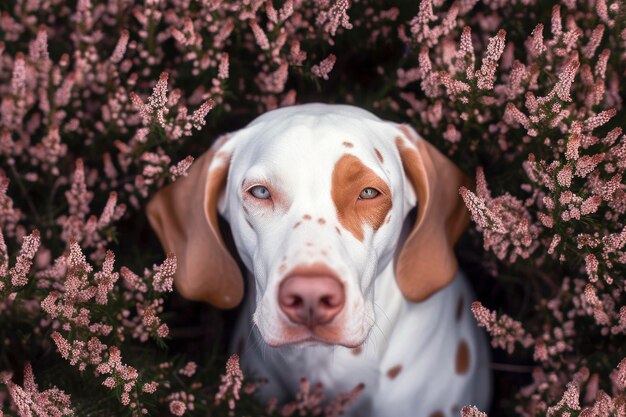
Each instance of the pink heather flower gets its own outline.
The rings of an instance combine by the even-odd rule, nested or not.
[[[590,131],[596,128],[605,124],[612,118],[616,115],[616,109],[608,109],[610,110],[603,111],[599,113],[595,116],[589,118],[584,122],[585,128]]]
[[[163,338],[167,337],[169,333],[169,328],[166,323],[165,325],[164,323],[157,328],[156,333],[158,337]]]
[[[464,406],[461,410],[461,417],[487,417],[486,413],[480,411],[477,407],[473,406]]]
[[[169,172],[171,176],[172,181],[176,180],[177,178],[187,176],[187,171],[191,166],[195,158],[188,156],[186,158],[178,162],[176,165],[169,168]]]
[[[229,54],[225,52],[221,54],[220,54],[218,70],[218,79],[224,80],[228,78],[229,76]]]
[[[515,342],[519,343],[526,348],[530,346],[534,343],[533,337],[525,332],[522,326],[521,322],[515,320],[504,314],[498,318],[495,312],[491,312],[476,300],[471,306],[471,310],[475,317],[479,326],[484,327],[492,337],[492,346],[506,349],[509,354],[513,353],[515,346]]]
[[[285,60],[276,70],[268,74],[262,73],[259,74],[259,79],[258,84],[261,90],[265,92],[274,93],[280,93],[284,91],[285,84],[287,80],[288,76],[288,64]]]
[[[566,102],[571,102],[570,92],[571,88],[573,82],[577,71],[579,67],[579,61],[576,59],[572,59],[561,71],[558,76],[559,80],[552,91],[562,100]]]
[[[171,413],[177,416],[182,416],[185,412],[187,408],[185,404],[181,401],[177,400],[173,400],[175,401],[171,401],[169,405],[169,409]]]
[[[342,393],[338,394],[336,398],[327,405],[324,410],[324,415],[327,417],[338,417],[342,415],[347,411],[348,407],[358,399],[365,389],[365,384],[359,384],[348,393]],[[313,404],[316,402],[315,398]],[[320,386],[320,392],[321,390],[321,384]],[[316,409],[313,407],[314,411]]]
[[[254,35],[257,45],[263,50],[270,50],[270,44],[268,39],[263,29],[259,26],[257,22],[252,20],[249,24],[251,29]]]
[[[189,361],[184,367],[179,370],[179,373],[187,377],[191,377],[195,374],[197,369],[197,365],[194,361]]]
[[[581,144],[581,139],[580,135],[574,134],[570,136],[570,137],[567,143],[567,147],[566,149],[565,156],[567,160],[577,160],[579,157],[579,148]]]
[[[467,26],[463,30],[460,41],[460,45],[459,50],[457,54],[457,67],[460,72],[465,71],[468,79],[474,79],[475,56],[472,42],[471,33],[471,28]]]
[[[28,274],[32,265],[32,261],[40,245],[40,235],[38,230],[34,230],[30,235],[25,237],[14,267],[10,269],[9,273],[11,276],[11,284],[15,287],[25,286],[28,282],[27,274]]]
[[[117,205],[117,192],[111,192],[102,213],[99,218],[97,226],[99,230],[100,229],[109,226],[112,221],[120,218],[123,214],[125,210],[125,205]]]
[[[563,412],[563,408],[567,407],[572,410],[580,410],[580,405],[579,400],[580,390],[576,383],[571,382],[567,384],[567,388],[561,400],[554,406],[548,408],[547,413],[547,417],[557,416],[561,416]]]
[[[484,56],[480,70],[476,73],[477,77],[477,88],[484,90],[489,90],[493,89],[493,84],[495,80],[495,72],[497,68],[497,62],[500,58],[505,48],[505,39],[506,33],[504,30],[500,30],[495,37],[490,38],[487,49],[486,55]]]
[[[35,381],[31,365],[27,361],[24,371],[24,386],[20,387],[11,381],[3,381],[6,385],[10,396],[15,406],[20,417],[45,416],[65,416],[74,415],[74,410],[71,409],[71,403],[70,396],[56,387],[40,392],[38,386]]]
[[[214,107],[216,103],[212,99],[208,99],[196,110],[194,112],[191,119],[194,127],[199,130],[206,124],[205,119],[207,115]]]
[[[477,196],[465,187],[461,187],[459,192],[462,197],[465,204],[470,211],[473,220],[483,229],[492,229],[497,232],[504,233],[505,231],[504,226],[500,218],[487,207],[485,200]]]
[[[143,384],[142,391],[148,393],[154,393],[158,387],[159,384],[157,382],[153,381],[153,382]]]
[[[15,58],[12,77],[11,82],[11,92],[13,96],[20,97],[24,97],[25,93],[26,77],[25,62],[23,54],[18,53]]]
[[[583,215],[587,215],[595,213],[600,205],[602,201],[601,197],[599,196],[591,196],[584,200],[582,204],[581,205],[581,214]]]
[[[127,48],[129,37],[129,32],[126,30],[122,30],[120,37],[118,41],[110,58],[111,62],[118,64],[123,58]]]
[[[561,237],[559,234],[555,234],[553,237],[547,252],[549,254],[553,254],[556,248],[559,244],[561,241]]]
[[[532,33],[527,42],[529,54],[534,58],[538,57],[546,51],[546,48],[543,41],[543,31],[544,27],[543,24],[539,24],[533,29]]]
[[[626,389],[626,358],[624,358],[619,364],[613,375],[611,375],[613,380],[615,384],[618,389],[622,390]]]
[[[97,284],[95,299],[96,303],[102,305],[107,304],[109,294],[113,291],[115,282],[119,279],[119,273],[113,272],[113,266],[115,258],[113,252],[109,250],[106,253],[102,267],[102,271],[98,272],[94,275],[94,279]]]
[[[573,177],[572,166],[568,164],[563,167],[557,174],[557,181],[560,186],[568,188],[570,187],[572,178]]]
[[[315,65],[311,68],[311,72],[316,76],[325,79],[323,80],[328,80],[328,75],[332,70],[336,61],[336,57],[334,54],[330,54],[330,55],[319,63],[320,64]]]
[[[144,293],[148,291],[147,285],[142,278],[137,275],[126,267],[120,268],[120,273],[128,289],[132,291],[137,291],[141,293]]]
[[[352,25],[349,21],[349,17],[347,13],[350,6],[350,0],[335,0],[327,11],[320,11],[317,17],[316,22],[317,25],[323,25],[324,30],[332,36],[335,36],[337,30],[340,26],[346,29],[352,29]]]
[[[155,110],[164,108],[167,104],[168,79],[169,75],[166,71],[160,74],[159,80],[155,86],[152,94],[148,99],[148,104],[151,108]]]
[[[585,256],[585,265],[587,273],[591,282],[596,282],[598,278],[598,271],[599,263],[596,257],[592,254],[589,254]]]
[[[176,271],[177,263],[177,258],[173,253],[169,253],[165,261],[159,266],[154,266],[155,274],[153,278],[153,288],[157,291],[162,293],[165,292],[171,292],[173,289],[172,284],[173,286],[174,275]]]
[[[239,365],[239,357],[237,354],[233,354],[228,360],[226,366],[226,373],[221,376],[221,383],[219,387],[218,392],[215,396],[215,404],[219,405],[223,399],[228,399],[239,400],[239,393],[242,386],[243,374]],[[229,407],[232,411],[234,407],[234,403],[229,402]]]
[[[592,32],[590,39],[587,45],[582,48],[582,53],[585,58],[590,59],[594,56],[597,48],[601,43],[605,28],[604,24],[599,24]]]
[[[73,215],[80,219],[84,219],[86,215],[90,212],[89,205],[93,197],[93,193],[88,191],[85,180],[85,171],[82,159],[78,159],[76,162],[76,167],[73,178],[71,189],[65,193],[66,198],[68,202],[70,215]]]

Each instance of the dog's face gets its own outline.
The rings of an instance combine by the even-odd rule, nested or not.
[[[271,346],[308,341],[316,341],[353,346],[361,344],[374,321],[373,304],[373,279],[391,262],[406,211],[416,202],[412,187],[405,187],[404,173],[395,143],[380,135],[383,124],[377,127],[365,124],[362,118],[325,112],[320,114],[298,113],[275,119],[260,128],[243,143],[238,144],[231,160],[228,181],[221,206],[223,214],[229,222],[240,255],[245,265],[254,274],[257,300],[254,321],[266,342]]]
[[[214,146],[215,150],[196,163],[189,177],[160,192],[149,205],[151,222],[166,248],[175,252],[179,259],[177,287],[186,297],[207,300],[219,306],[231,306],[241,299],[241,278],[234,263],[225,250],[216,225],[217,210],[229,221],[238,252],[247,269],[253,272],[257,309],[252,317],[265,341],[271,346],[315,342],[355,347],[364,341],[375,320],[373,303],[375,278],[387,267],[396,267],[398,284],[406,297],[416,301],[424,299],[451,280],[457,267],[451,248],[467,220],[456,192],[464,176],[445,158],[415,135],[410,128],[383,121],[363,110],[348,106],[304,105],[270,112]],[[420,201],[420,205],[414,229],[404,244],[396,266],[393,262],[405,216]]]

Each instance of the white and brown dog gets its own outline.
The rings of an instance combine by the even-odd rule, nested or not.
[[[488,408],[491,388],[487,342],[468,311],[473,292],[458,269],[453,247],[469,220],[457,190],[468,181],[456,166],[407,126],[385,121],[364,110],[346,105],[307,104],[280,109],[264,114],[239,131],[224,136],[194,163],[187,177],[158,192],[148,205],[148,217],[164,247],[178,256],[177,289],[186,298],[206,301],[220,308],[236,307],[245,295],[241,271],[226,248],[218,227],[218,212],[229,222],[239,255],[249,273],[249,289],[235,338],[246,343],[241,359],[247,375],[269,379],[261,395],[283,399],[297,391],[301,376],[323,384],[326,394],[346,392],[362,382],[366,390],[350,411],[351,415],[385,417],[452,416],[466,403]],[[418,213],[414,221],[405,221],[415,207]]]

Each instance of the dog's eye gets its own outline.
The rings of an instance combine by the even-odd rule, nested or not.
[[[271,197],[269,190],[267,188],[263,186],[258,185],[249,189],[249,193],[253,195],[255,198],[260,199],[270,199]]]
[[[359,199],[372,199],[377,197],[380,193],[376,189],[369,187],[362,190],[359,195]]]

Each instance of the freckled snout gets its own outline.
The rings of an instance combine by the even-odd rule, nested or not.
[[[343,286],[336,277],[324,275],[319,276],[297,275],[291,275],[283,281],[280,286],[278,295],[280,307],[292,322],[304,325],[312,329],[316,326],[330,323],[341,311],[345,303],[345,295]]]

